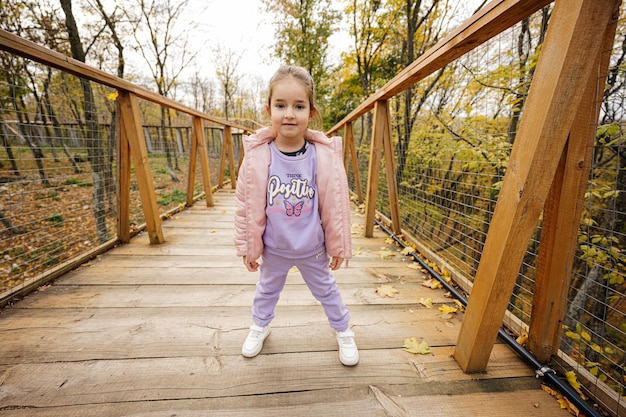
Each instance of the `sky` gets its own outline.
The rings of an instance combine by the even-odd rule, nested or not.
[[[198,23],[198,42],[206,42],[205,52],[201,52],[197,59],[203,67],[208,69],[210,77],[214,77],[215,69],[211,62],[214,57],[212,49],[214,44],[228,48],[234,51],[237,55],[241,54],[238,71],[243,77],[257,75],[267,82],[280,63],[271,58],[271,51],[273,50],[275,29],[272,24],[273,17],[265,12],[261,0],[189,0],[187,11],[189,18]],[[338,59],[339,53],[347,48],[349,40],[347,34],[336,34],[331,40],[331,59]]]
[[[215,47],[224,50],[230,50],[241,57],[237,69],[237,74],[241,76],[240,83],[250,86],[267,85],[271,76],[280,64],[271,55],[274,48],[274,35],[273,16],[265,12],[262,0],[189,0],[184,14],[179,19],[182,25],[197,25],[190,38],[192,49],[199,50],[196,67],[187,69],[179,79],[191,79],[196,71],[205,79],[215,80]],[[340,63],[339,57],[342,52],[350,49],[351,41],[344,22],[339,26],[344,28],[330,38],[329,47],[329,63],[333,65]],[[483,0],[464,0],[465,6],[469,9]],[[335,0],[338,10],[344,1]],[[141,59],[135,61],[131,59],[141,67]]]

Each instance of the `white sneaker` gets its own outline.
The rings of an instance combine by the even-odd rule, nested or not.
[[[354,339],[354,333],[349,329],[343,332],[339,331],[337,333],[337,340],[339,347],[339,357],[342,364],[346,366],[352,366],[356,365],[359,361],[359,354],[357,346]]]
[[[265,339],[269,336],[270,332],[270,326],[261,327],[254,324],[250,327],[250,332],[246,338],[242,347],[242,356],[250,358],[257,356],[263,348],[263,343]]]

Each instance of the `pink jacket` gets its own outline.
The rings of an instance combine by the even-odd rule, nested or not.
[[[268,127],[260,129],[253,135],[243,137],[244,159],[238,174],[236,189],[235,230],[234,241],[238,256],[246,256],[248,260],[257,260],[262,254],[264,248],[262,238],[266,223],[267,184],[269,171],[270,155],[269,142],[276,139],[272,129]],[[316,145],[317,161],[317,179],[320,215],[325,237],[326,250],[329,256],[350,259],[352,254],[349,190],[342,158],[342,142],[340,137],[327,138],[321,131],[308,130],[304,138]]]

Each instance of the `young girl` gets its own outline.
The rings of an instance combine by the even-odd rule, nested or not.
[[[274,311],[290,268],[296,266],[313,295],[321,302],[331,327],[337,331],[340,362],[347,366],[357,365],[359,356],[353,333],[349,328],[349,312],[342,299],[331,271],[339,269],[344,260],[351,258],[351,237],[350,208],[347,179],[343,165],[341,139],[337,137],[329,139],[321,132],[308,129],[308,124],[317,112],[314,100],[314,83],[307,71],[297,66],[281,66],[270,80],[267,110],[272,126],[261,129],[243,140],[245,156],[239,172],[236,189],[235,242],[237,252],[250,272],[260,271],[252,308],[253,324],[242,348],[243,357],[255,357],[262,349],[264,340],[270,333],[270,323],[274,317]]]

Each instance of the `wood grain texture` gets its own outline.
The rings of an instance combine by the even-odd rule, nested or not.
[[[239,354],[251,321],[250,308],[257,275],[248,272],[236,256],[230,237],[233,226],[233,192],[217,191],[214,207],[195,206],[162,223],[166,243],[152,246],[145,234],[115,249],[0,312],[0,417],[95,416],[284,416],[494,415],[568,416],[549,395],[541,390],[533,372],[504,344],[494,346],[486,374],[466,375],[451,356],[464,314],[443,315],[436,307],[454,304],[444,291],[423,287],[424,273],[410,268],[402,254],[384,259],[378,251],[398,252],[396,247],[385,243],[385,236],[376,229],[372,239],[355,234],[354,247],[362,248],[348,266],[336,272],[339,287],[351,313],[351,322],[362,357],[358,366],[350,368],[340,365],[334,332],[329,327],[321,305],[313,298],[297,273],[292,271],[278,305],[272,331],[260,355],[250,360]],[[403,350],[404,340],[411,337],[427,341],[432,354],[414,355]],[[400,292],[393,298],[382,298],[375,293],[380,284],[392,285]],[[432,298],[432,309],[418,303],[419,298]],[[354,214],[353,223],[358,224],[364,218]],[[219,236],[205,233],[215,227]]]

